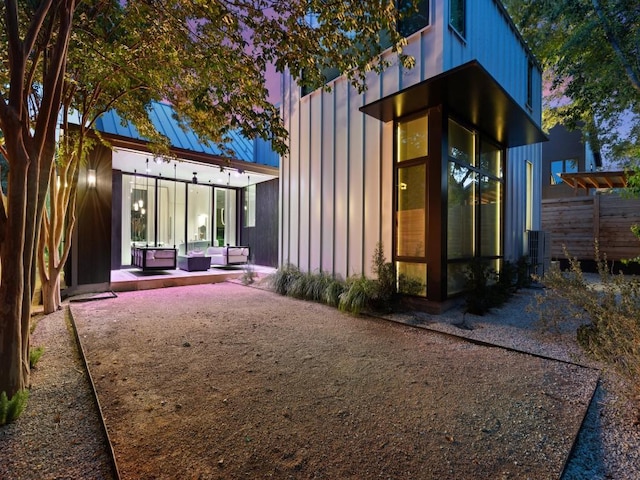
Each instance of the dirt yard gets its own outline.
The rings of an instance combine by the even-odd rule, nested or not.
[[[300,301],[231,283],[121,293],[117,299],[71,304],[123,479],[357,479],[559,479],[584,415],[598,375],[594,370],[497,348],[481,346],[426,330],[372,318],[347,316],[325,306]]]

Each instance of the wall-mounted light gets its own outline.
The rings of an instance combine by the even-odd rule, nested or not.
[[[96,170],[94,169],[88,169],[87,172],[87,184],[89,188],[95,188],[97,183],[97,179]]]

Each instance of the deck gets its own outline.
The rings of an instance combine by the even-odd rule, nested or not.
[[[213,267],[206,271],[198,271],[190,272],[177,269],[173,270],[144,272],[137,268],[124,269],[111,271],[111,291],[120,292],[192,285],[216,283],[232,279],[241,279],[246,268],[242,265],[234,267],[217,268]],[[253,266],[254,271],[261,277],[275,272],[275,268],[260,266]]]

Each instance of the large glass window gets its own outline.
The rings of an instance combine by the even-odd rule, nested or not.
[[[480,182],[480,201],[479,205],[480,235],[480,255],[484,257],[502,256],[501,220],[502,198],[502,182],[483,175]]]
[[[398,122],[397,129],[397,161],[400,162],[428,156],[428,140],[427,136],[428,128],[428,118],[425,114],[421,116],[410,120]]]
[[[244,227],[254,227],[256,219],[256,184],[250,185],[244,190]]]
[[[410,293],[426,296],[426,278],[427,266],[426,261],[427,243],[426,239],[427,205],[428,116],[424,114],[406,120],[398,121],[396,128],[396,189],[395,193],[396,207],[396,219],[394,260],[396,261],[398,288],[405,289]],[[419,286],[419,292],[415,292],[415,285]]]
[[[215,200],[215,221],[214,225],[215,233],[214,244],[221,246],[228,244],[231,245],[236,245],[236,192],[234,189],[215,188],[214,194]]]
[[[205,185],[190,184],[188,188],[187,207],[187,251],[197,250],[204,251],[211,243],[212,234],[211,225],[213,199],[212,198],[212,187]]]
[[[121,224],[122,232],[121,255],[121,264],[126,265],[131,264],[131,247],[136,246],[155,245],[155,179],[144,177],[139,175],[123,174],[122,187],[122,213]]]
[[[470,130],[450,119],[448,123],[448,155],[447,224],[447,286],[449,296],[464,290],[466,279],[466,270],[473,258],[482,258],[496,264],[502,255],[502,244],[503,173],[504,155],[503,150]]]
[[[459,34],[464,38],[466,34],[465,29],[465,0],[450,0],[449,5],[449,23],[452,28]]]
[[[469,258],[474,256],[475,234],[475,208],[477,187],[476,182],[476,173],[468,167],[449,161],[448,183],[447,236],[448,259],[454,259]]]
[[[397,255],[408,257],[424,257],[425,253],[426,189],[426,164],[421,164],[414,166],[398,169],[397,206]]]

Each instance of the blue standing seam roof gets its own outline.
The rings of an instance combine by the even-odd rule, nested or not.
[[[155,128],[162,134],[168,138],[172,147],[215,156],[222,156],[221,150],[213,143],[204,143],[199,140],[192,130],[185,131],[179,124],[174,115],[174,110],[170,105],[157,102],[152,102],[149,117]],[[228,146],[234,153],[234,158],[242,161],[275,167],[279,167],[279,156],[273,151],[268,142],[261,139],[252,140],[246,138],[236,131],[232,131],[229,135],[231,140]],[[123,123],[121,118],[115,110],[110,110],[101,116],[96,123],[96,129],[101,132],[142,141],[147,141],[130,122]]]

